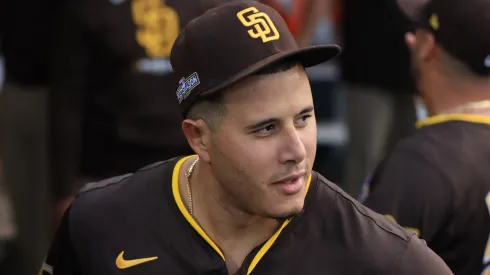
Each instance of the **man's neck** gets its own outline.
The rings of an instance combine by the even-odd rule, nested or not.
[[[453,78],[433,77],[422,89],[424,91],[424,100],[428,113],[432,116],[448,112],[470,103],[486,100],[490,100],[490,80],[468,80],[455,77]]]
[[[238,269],[247,255],[256,247],[264,242],[271,237],[280,226],[280,222],[274,219],[269,219],[247,213],[232,203],[230,197],[220,186],[213,177],[209,167],[204,163],[198,163],[196,166],[192,176],[191,182],[193,213],[194,218],[199,224],[210,238],[217,244],[225,255],[228,268],[234,273],[233,269]],[[187,163],[193,163],[191,158]],[[189,165],[185,165],[182,167],[189,167]]]

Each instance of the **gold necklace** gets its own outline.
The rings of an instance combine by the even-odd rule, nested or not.
[[[196,165],[199,160],[199,157],[197,157],[193,163],[191,165],[188,170],[186,174],[186,182],[188,194],[188,198],[189,210],[190,215],[193,216],[193,209],[192,198],[192,194],[190,186],[190,177],[194,170],[195,165]]]

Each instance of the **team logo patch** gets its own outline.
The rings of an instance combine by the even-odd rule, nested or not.
[[[261,38],[264,44],[271,41],[280,39],[280,35],[271,19],[267,14],[263,12],[259,12],[256,7],[250,7],[237,13],[237,16],[241,23],[246,27],[250,27],[248,33],[252,38],[256,39]]]
[[[200,84],[200,81],[197,73],[195,72],[186,78],[182,78],[178,83],[177,96],[179,103],[180,103],[189,95],[192,90]]]

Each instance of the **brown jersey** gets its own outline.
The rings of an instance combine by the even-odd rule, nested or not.
[[[187,211],[179,195],[178,175],[185,158],[178,158],[148,166],[134,173],[87,185],[78,195],[65,215],[42,270],[46,274],[64,275],[81,274],[100,275],[123,274],[227,274],[224,255],[219,248]],[[251,251],[235,274],[287,274],[316,275],[320,274],[339,275],[439,275],[452,274],[442,260],[427,247],[424,241],[382,216],[373,212],[350,197],[339,188],[317,173],[312,171],[308,184],[303,213],[285,221],[277,232],[268,240]]]
[[[482,272],[490,263],[490,244],[489,240],[490,228],[490,118],[473,115],[452,114],[432,117],[420,123],[421,128],[411,136],[400,142],[381,164],[363,190],[370,191],[364,195],[366,205],[375,211],[389,216],[403,226],[419,234],[427,243],[430,248],[440,256],[457,275],[488,274],[490,271]]]

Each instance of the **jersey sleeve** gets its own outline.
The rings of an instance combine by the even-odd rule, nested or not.
[[[411,275],[415,274],[420,275],[449,275],[453,274],[449,267],[445,263],[444,261],[429,248],[427,246],[425,242],[414,235],[408,243],[403,254],[402,254],[398,265],[396,271],[391,274],[406,275]]]
[[[70,209],[68,209],[63,217],[57,232],[51,246],[39,272],[39,275],[80,275],[81,273],[77,260],[76,253],[71,240],[70,231],[70,223],[69,219],[70,213]]]
[[[420,237],[430,243],[435,233],[439,231],[447,218],[452,199],[452,185],[450,181],[438,167],[430,162],[422,153],[406,150],[395,150],[392,155],[388,158],[374,175],[370,185],[371,190],[364,203],[369,208],[391,219],[408,230],[413,231]]]

